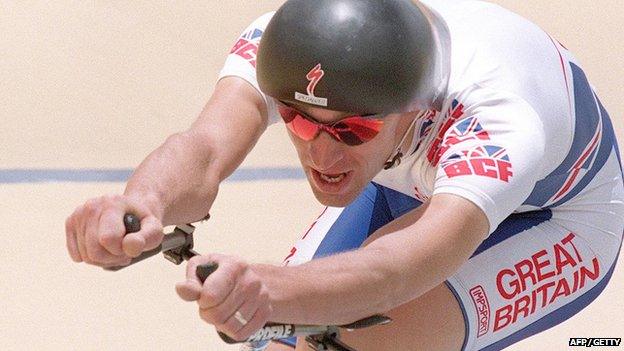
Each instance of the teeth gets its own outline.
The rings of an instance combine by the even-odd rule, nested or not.
[[[337,183],[341,181],[345,176],[345,174],[343,173],[337,176],[333,177],[326,175],[321,173],[320,176],[324,181],[331,183]]]

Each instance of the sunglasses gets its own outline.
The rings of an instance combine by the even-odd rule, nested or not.
[[[380,114],[370,115],[354,115],[346,117],[338,121],[328,124],[318,122],[308,115],[289,106],[283,102],[278,101],[277,105],[279,113],[290,131],[302,140],[310,141],[316,138],[322,130],[326,132],[338,141],[350,146],[356,146],[368,142],[378,135],[384,123]]]

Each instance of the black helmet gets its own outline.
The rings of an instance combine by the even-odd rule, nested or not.
[[[304,103],[332,110],[365,113],[383,113],[402,112],[431,108],[434,101],[447,86],[448,73],[441,56],[449,54],[441,51],[440,29],[431,11],[420,3],[407,0],[288,0],[278,10],[269,23],[260,41],[257,59],[257,78],[261,90],[270,97],[292,103]]]

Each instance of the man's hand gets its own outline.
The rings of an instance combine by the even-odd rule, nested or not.
[[[187,278],[185,282],[181,282],[176,285],[176,291],[181,298],[186,301],[197,301],[201,318],[208,323],[213,325],[220,331],[225,333],[233,339],[241,341],[246,339],[266,324],[272,313],[272,308],[268,289],[259,276],[249,264],[236,257],[214,254],[205,256],[194,256],[187,265]],[[207,278],[203,284],[196,275],[196,266],[208,263],[217,263],[220,267]]]
[[[78,207],[67,219],[65,224],[66,230],[66,242],[68,251],[72,259],[76,262],[84,262],[102,267],[125,265],[129,264],[132,258],[138,256],[144,251],[157,247],[163,239],[163,233],[161,221],[152,213],[148,207],[126,196],[105,196],[89,200],[84,204]],[[125,213],[131,213],[137,216],[141,223],[141,231],[126,235],[123,219]]]

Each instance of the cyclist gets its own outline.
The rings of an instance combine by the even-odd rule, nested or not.
[[[228,57],[211,100],[188,131],[172,136],[143,162],[129,181],[124,196],[97,198],[78,208],[67,220],[67,245],[72,259],[98,265],[128,264],[130,258],[158,245],[162,237],[162,225],[196,221],[207,215],[221,182],[239,165],[268,124],[284,121],[316,198],[328,207],[291,251],[282,267],[247,263],[239,258],[213,254],[191,260],[185,281],[176,286],[181,298],[198,302],[202,319],[241,341],[267,322],[342,325],[375,313],[385,313],[395,320],[390,325],[343,333],[342,340],[359,350],[498,350],[566,320],[593,301],[607,285],[618,257],[624,226],[622,169],[612,124],[575,57],[561,44],[530,22],[493,4],[471,0],[387,0],[289,0],[275,12],[259,17],[241,36]],[[121,217],[129,210],[141,217],[142,231],[125,237]],[[194,273],[197,263],[218,262],[220,268],[201,285]],[[289,349],[275,343],[268,350]],[[297,350],[307,349],[303,342],[297,343]]]

